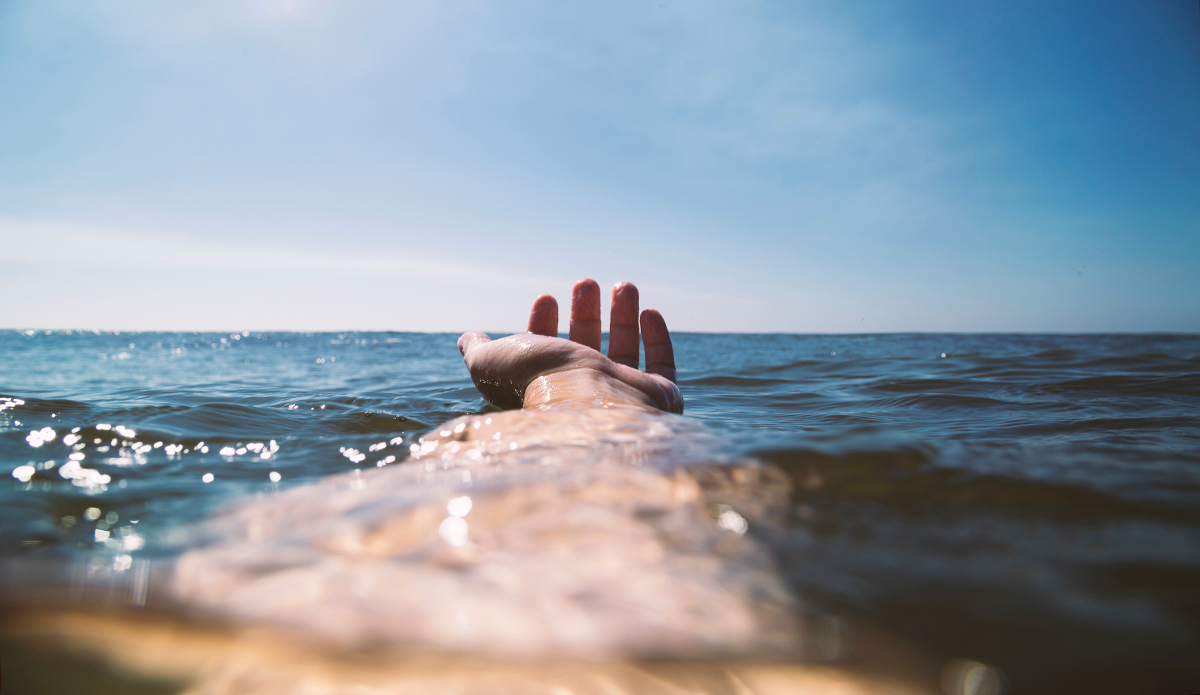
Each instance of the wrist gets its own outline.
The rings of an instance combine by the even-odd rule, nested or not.
[[[540,375],[531,381],[525,390],[523,408],[528,409],[550,409],[564,407],[598,407],[631,406],[654,410],[661,408],[650,395],[596,368],[584,367],[553,372]]]

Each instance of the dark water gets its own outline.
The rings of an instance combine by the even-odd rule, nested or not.
[[[809,604],[858,626],[885,631],[931,659],[971,658],[1001,670],[1009,692],[1200,692],[1200,336],[865,335],[823,336],[682,334],[675,338],[687,416],[703,421],[742,450],[783,467],[796,482],[791,520],[785,528],[751,529],[772,551],[791,588]],[[0,460],[8,481],[0,486],[0,550],[5,562],[122,550],[141,557],[168,557],[180,550],[173,529],[202,519],[230,500],[309,482],[352,469],[404,464],[410,442],[442,421],[485,409],[455,349],[456,336],[394,333],[296,334],[8,333],[0,337]]]

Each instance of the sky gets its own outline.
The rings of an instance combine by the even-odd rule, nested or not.
[[[565,308],[575,279],[632,280],[673,330],[759,332],[1021,331],[1030,332],[1200,331],[1200,5],[1194,0],[1015,0],[1005,3],[655,0],[557,3],[524,1],[210,0],[206,2],[5,0],[0,12],[0,329],[522,331],[533,297],[553,293]]]

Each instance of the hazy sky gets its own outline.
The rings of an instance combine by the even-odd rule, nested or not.
[[[565,298],[574,279],[633,280],[676,330],[825,332],[926,331],[1200,331],[1200,8],[1194,0],[947,2],[654,1],[627,2],[208,0],[203,3],[0,1],[0,328],[520,330],[537,293]]]

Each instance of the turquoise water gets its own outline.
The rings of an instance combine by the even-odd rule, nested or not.
[[[786,523],[749,529],[770,551],[787,587],[807,605],[863,629],[880,630],[933,659],[971,658],[998,668],[1012,692],[1183,692],[1200,690],[1200,399],[1200,336],[881,335],[831,336],[681,334],[675,340],[687,416],[721,437],[727,448],[773,463],[791,475],[794,490]],[[489,410],[473,387],[450,335],[391,333],[122,333],[0,332],[0,489],[0,553],[7,568],[32,560],[73,559],[119,550],[138,558],[172,559],[189,542],[175,530],[198,522],[231,502],[294,487],[351,470],[403,465],[416,438],[448,419]]]

